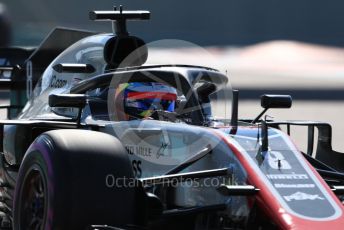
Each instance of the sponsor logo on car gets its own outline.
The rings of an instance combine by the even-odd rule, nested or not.
[[[301,192],[297,192],[293,194],[288,196],[284,196],[285,200],[289,202],[293,200],[299,201],[302,200],[323,200],[325,199],[317,194],[314,194],[314,195]]]

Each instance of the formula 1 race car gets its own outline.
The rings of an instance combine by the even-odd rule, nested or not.
[[[228,229],[344,229],[344,155],[331,149],[331,128],[330,124],[308,121],[274,121],[262,116],[267,110],[273,108],[290,108],[292,103],[291,97],[287,95],[263,95],[260,100],[264,111],[253,119],[238,119],[238,91],[227,88],[228,77],[213,68],[180,64],[170,65],[147,65],[148,49],[143,40],[128,34],[125,21],[149,19],[149,11],[125,11],[121,9],[110,11],[96,11],[89,13],[92,20],[109,20],[113,22],[114,34],[95,34],[91,32],[61,28],[55,30],[35,49],[6,48],[0,51],[1,88],[10,90],[9,98],[10,104],[0,106],[8,110],[8,120],[0,121],[0,145],[1,229],[10,229]],[[308,126],[308,150],[302,153],[289,138],[291,126]],[[213,105],[219,102],[231,105],[230,119],[222,118],[215,113],[224,109]]]

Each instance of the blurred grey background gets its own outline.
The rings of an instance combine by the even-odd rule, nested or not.
[[[14,28],[14,44],[37,44],[42,36],[57,25],[74,27],[100,31],[109,30],[110,26],[105,23],[97,23],[88,21],[88,12],[92,10],[104,10],[109,9],[113,6],[123,4],[126,9],[146,9],[152,12],[150,23],[131,23],[130,30],[141,35],[148,41],[165,38],[174,38],[186,40],[202,45],[246,45],[269,40],[295,40],[313,43],[340,46],[344,45],[344,32],[342,23],[344,22],[344,2],[340,0],[325,1],[321,0],[227,0],[206,1],[188,0],[190,1],[170,0],[159,1],[155,0],[103,0],[99,1],[87,0],[5,0],[1,1],[7,5]]]
[[[88,20],[88,12],[92,10],[109,10],[114,5],[123,4],[126,10],[142,9],[151,11],[151,21],[129,22],[128,28],[131,33],[140,36],[147,42],[170,38],[185,40],[199,45],[207,49],[221,61],[221,70],[227,70],[233,87],[241,90],[240,117],[254,117],[260,112],[259,97],[262,93],[291,94],[294,99],[294,106],[288,110],[273,110],[268,113],[278,119],[309,119],[330,122],[333,126],[333,139],[335,149],[344,151],[344,25],[344,0],[325,1],[321,0],[235,0],[200,1],[194,0],[185,1],[171,0],[131,0],[121,1],[103,0],[99,1],[85,0],[29,0],[0,0],[7,8],[7,14],[12,26],[12,46],[37,46],[47,33],[56,26],[72,27],[95,31],[110,32],[112,28],[108,22],[93,22]],[[306,141],[306,130],[295,130],[295,140],[304,148]],[[183,58],[197,59],[200,65],[207,65],[207,60],[194,53],[184,52]]]

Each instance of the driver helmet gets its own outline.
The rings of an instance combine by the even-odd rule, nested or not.
[[[162,110],[170,112],[174,112],[175,108],[175,104],[177,99],[177,93],[176,89],[172,87],[162,83],[156,82],[132,82],[128,83],[123,83],[118,86],[115,93],[116,102],[116,106],[117,110],[123,111],[124,115],[124,119],[128,120],[135,119],[143,119],[148,118],[157,110]]]

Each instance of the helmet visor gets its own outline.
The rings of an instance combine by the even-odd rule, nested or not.
[[[124,103],[125,113],[132,116],[139,118],[147,117],[151,115],[154,111],[159,110],[174,112],[175,108],[175,102],[177,98],[176,90],[172,87],[165,85],[161,83],[152,82],[146,83],[140,83],[134,82],[132,83],[126,83],[127,85],[125,88],[123,98],[124,96]]]

